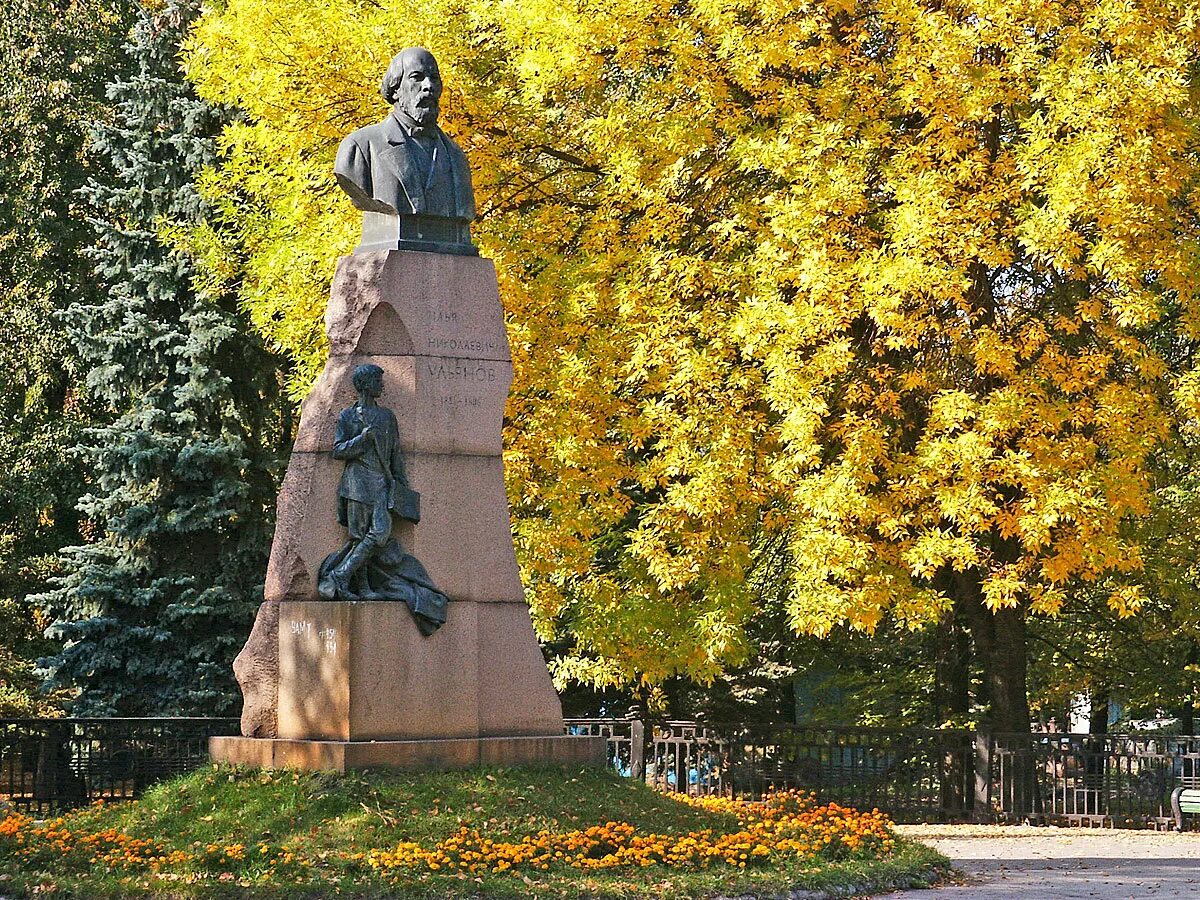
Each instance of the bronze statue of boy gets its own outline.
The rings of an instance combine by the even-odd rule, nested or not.
[[[419,495],[407,485],[399,443],[399,432],[394,413],[376,403],[383,391],[383,369],[371,364],[357,366],[351,378],[358,395],[357,403],[341,412],[336,426],[333,449],[333,458],[347,461],[338,488],[337,520],[349,530],[350,539],[341,549],[327,556],[320,568],[318,591],[323,598],[331,600],[401,600],[408,604],[423,634],[432,634],[446,619],[447,598],[435,587],[421,563],[402,550],[392,534],[392,514],[413,522],[419,521]]]

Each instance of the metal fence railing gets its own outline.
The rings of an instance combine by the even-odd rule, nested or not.
[[[1175,786],[1200,787],[1200,737],[1147,735],[995,734],[970,730],[854,727],[755,726],[676,721],[649,724],[637,719],[569,719],[571,733],[604,735],[609,741],[609,766],[621,774],[639,778],[660,789],[755,798],[772,789],[795,788],[814,792],[820,799],[863,808],[880,808],[898,822],[935,821],[1019,822],[1170,827],[1170,795]]]
[[[645,726],[641,720],[632,718],[568,718],[564,720],[567,734],[585,736],[601,736],[606,738],[608,766],[619,774],[631,777],[642,778],[646,775],[645,762]]]
[[[649,725],[636,719],[568,719],[568,730],[573,733],[600,734],[609,739],[609,765],[621,774],[641,778],[656,788],[696,794],[721,794],[740,797],[759,797],[772,790],[792,788],[812,791],[825,800],[869,808],[878,807],[900,820],[952,820],[972,817],[975,801],[975,733],[961,730],[853,728],[817,728],[793,726],[758,726],[672,721]]]
[[[210,736],[237,734],[240,720],[232,718],[128,718],[106,719],[0,719],[0,797],[22,811],[42,813],[96,801],[130,799],[155,782],[194,769],[208,760],[207,741]]]
[[[1051,734],[997,734],[992,736],[991,783],[993,812],[1000,821],[1060,822],[1109,826],[1134,825],[1169,827],[1172,822],[1170,796],[1175,787],[1200,787],[1200,736]]]
[[[898,822],[933,821],[1019,822],[1168,827],[1171,822],[1170,796],[1175,787],[1200,787],[1200,737],[1155,735],[1005,734],[949,729],[778,726],[675,721],[650,722],[637,718],[574,718],[566,720],[567,732],[605,737],[609,768],[663,790],[755,798],[772,790],[792,788],[814,792],[821,801],[884,811]],[[237,718],[150,718],[144,719],[0,719],[0,798],[25,811],[43,813],[99,800],[136,798],[149,785],[206,763],[208,737],[238,734]]]

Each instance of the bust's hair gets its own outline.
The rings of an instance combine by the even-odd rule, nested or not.
[[[398,89],[403,77],[403,50],[393,57],[383,77],[380,91],[386,102],[390,105],[395,103]]]
[[[383,370],[379,366],[372,364],[363,364],[356,367],[352,375],[352,383],[356,391],[363,391],[367,383],[383,376]]]
[[[381,94],[389,106],[396,102],[398,90],[404,75],[403,56],[410,51],[421,51],[427,53],[432,58],[432,54],[423,48],[417,47],[410,47],[402,50],[393,57],[383,77],[380,90]]]

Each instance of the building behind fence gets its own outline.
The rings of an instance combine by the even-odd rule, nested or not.
[[[775,789],[793,788],[815,792],[820,800],[886,812],[897,821],[1055,822],[1111,826],[1166,827],[1170,822],[1170,792],[1177,786],[1200,787],[1200,738],[1147,735],[1001,734],[949,729],[724,725],[689,722],[650,723],[636,718],[567,719],[570,733],[600,735],[608,739],[609,765],[620,774],[664,790],[754,798]],[[238,733],[238,719],[0,719],[0,796],[24,811],[44,812],[94,801],[130,799],[153,783],[207,763],[207,737]]]

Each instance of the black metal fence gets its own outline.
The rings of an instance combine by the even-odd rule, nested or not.
[[[65,719],[0,719],[0,797],[22,811],[41,813],[85,804],[97,800],[129,800],[155,782],[191,770],[207,761],[207,743],[209,736],[238,734],[239,720],[231,718],[183,718]]]
[[[1107,826],[1169,826],[1172,821],[1169,796],[1175,787],[1200,787],[1200,736],[1044,734],[996,734],[991,737],[990,761],[993,814],[1001,821],[1058,822]]]
[[[651,725],[635,719],[567,719],[569,732],[605,736],[609,743],[609,765],[621,774],[637,777],[658,788],[696,794],[720,794],[739,797],[759,797],[774,789],[792,788],[814,791],[822,800],[884,810],[899,821],[960,820],[975,815],[975,732],[956,730],[720,725],[675,721]]]
[[[863,808],[880,808],[898,822],[949,821],[1062,823],[1107,826],[1170,826],[1170,795],[1175,786],[1200,787],[1200,738],[1141,735],[1002,734],[960,730],[721,725],[678,721],[650,724],[637,719],[568,719],[571,733],[602,735],[609,740],[609,765],[621,774],[642,779],[660,789],[755,798],[772,789],[795,788],[814,792],[820,799]]]
[[[664,790],[756,798],[773,789],[792,788],[812,791],[823,801],[883,810],[899,822],[930,821],[1019,822],[1168,827],[1171,822],[1170,795],[1175,786],[1200,787],[1200,737],[1148,735],[994,734],[965,730],[726,725],[686,721],[648,722],[635,718],[567,719],[568,732],[606,737],[610,768]],[[41,813],[94,801],[130,799],[155,782],[206,763],[208,737],[238,733],[237,718],[158,719],[0,719],[0,798],[25,811]]]

